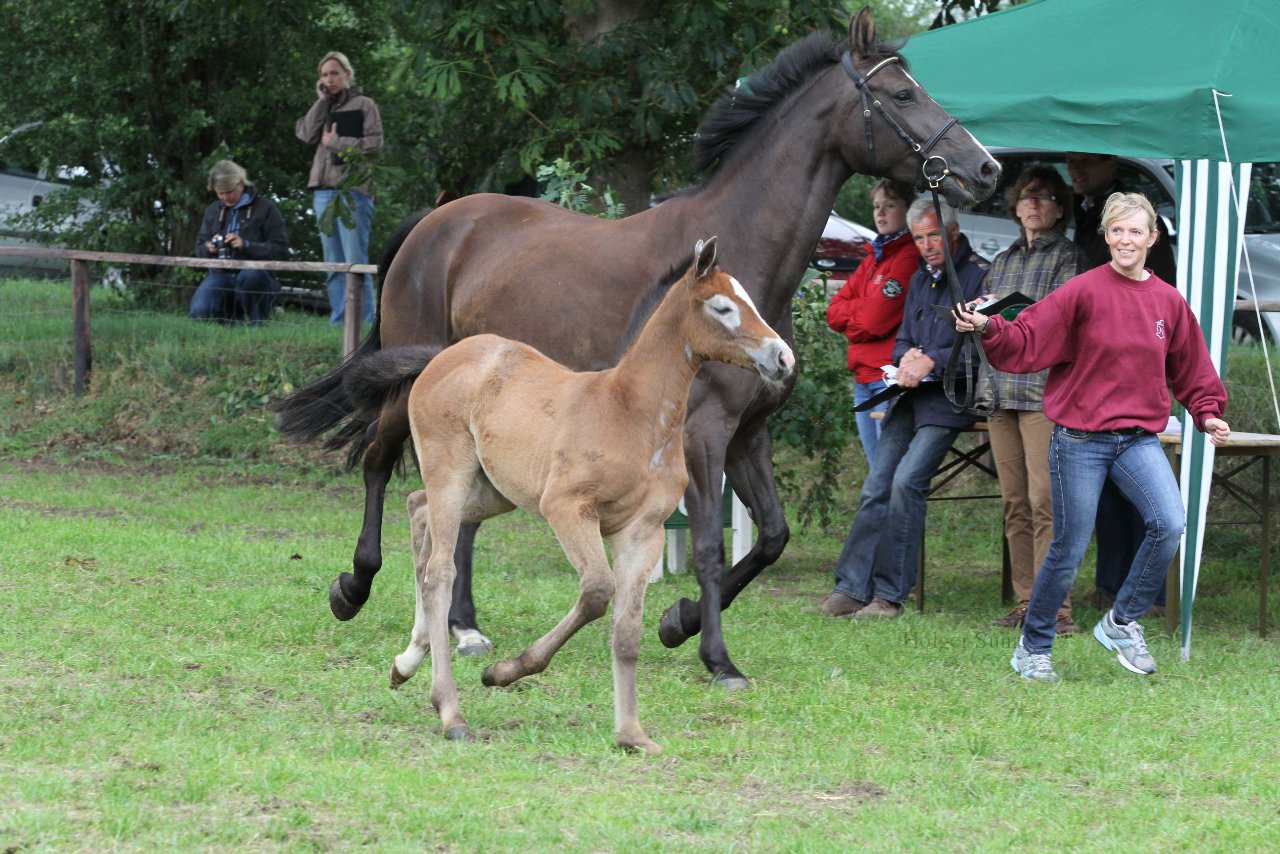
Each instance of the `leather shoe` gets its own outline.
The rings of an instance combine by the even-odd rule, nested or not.
[[[902,605],[876,596],[872,602],[859,610],[854,615],[854,619],[859,620],[881,618],[896,618],[900,616],[903,609]]]
[[[866,606],[866,603],[849,596],[839,591],[832,591],[823,601],[819,607],[820,614],[836,617],[845,617],[850,616]]]
[[[993,627],[1014,628],[1020,627],[1023,623],[1028,607],[1027,603],[1020,603],[1002,617],[992,621],[991,624]]]
[[[1080,632],[1079,626],[1073,622],[1070,609],[1062,609],[1056,614],[1055,633],[1056,636],[1067,636],[1076,634]]]

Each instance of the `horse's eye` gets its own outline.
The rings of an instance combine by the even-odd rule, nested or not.
[[[908,105],[914,102],[914,97],[910,90],[901,90],[894,95],[895,102],[902,105]]]
[[[724,316],[730,314],[733,310],[731,306],[726,306],[722,305],[713,307],[713,311],[719,315]]]

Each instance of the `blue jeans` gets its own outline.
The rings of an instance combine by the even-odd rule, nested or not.
[[[1095,571],[1095,588],[1114,599],[1125,579],[1145,535],[1145,525],[1140,514],[1123,496],[1113,482],[1109,480],[1104,485],[1099,500],[1095,529],[1097,548]],[[1165,603],[1165,588],[1161,586],[1154,603],[1162,607]]]
[[[326,210],[340,193],[345,193],[350,203],[345,210],[340,209],[333,218],[334,232],[326,235],[324,228],[320,228],[324,262],[368,264],[368,245],[374,206],[373,200],[365,194],[352,190],[315,189],[313,203],[317,221],[321,222]],[[334,272],[328,275],[326,289],[331,309],[330,324],[341,324],[345,317],[346,289],[346,273]],[[364,324],[371,324],[375,314],[373,281],[371,274],[364,274]],[[350,228],[344,221],[343,213],[353,214],[354,222]]]
[[[882,431],[882,420],[872,418],[872,412],[884,412],[889,402],[886,401],[866,411],[855,413],[859,438],[869,465],[873,462],[879,437]],[[854,382],[854,406],[859,405],[884,389],[886,385],[883,379],[868,383]]]
[[[189,310],[190,316],[197,319],[243,321],[256,325],[269,319],[272,310],[277,303],[280,287],[276,279],[266,270],[245,269],[233,273],[229,271],[212,271],[204,278],[193,295]]]
[[[901,397],[882,423],[883,427],[868,477],[864,482],[859,508],[836,566],[836,590],[865,603],[877,597],[896,603],[905,602],[916,580],[921,538],[927,510],[926,495],[933,476],[959,432],[956,428],[927,425],[916,428],[911,393]]]
[[[1179,489],[1155,434],[1131,434],[1099,433],[1071,430],[1056,424],[1051,442],[1049,462],[1054,518],[1054,538],[1034,584],[1023,629],[1024,648],[1033,653],[1049,653],[1055,636],[1056,615],[1066,598],[1089,543],[1104,482],[1109,478],[1141,515],[1145,528],[1144,536],[1116,598],[1113,618],[1120,623],[1130,622],[1148,611],[1163,583],[1185,527],[1185,513]]]

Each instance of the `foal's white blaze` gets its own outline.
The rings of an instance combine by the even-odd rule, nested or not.
[[[741,317],[737,304],[729,297],[723,294],[716,294],[706,301],[705,305],[711,316],[732,332],[737,330],[741,325]]]

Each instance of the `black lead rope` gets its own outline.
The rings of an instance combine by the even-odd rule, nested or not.
[[[956,334],[942,378],[944,392],[956,413],[962,412],[986,417],[999,408],[999,395],[992,369],[981,342],[981,335],[976,331]],[[949,171],[945,159],[935,155],[925,159],[922,170],[932,194],[936,219],[942,236],[945,261],[945,269],[952,307],[965,302],[953,261],[952,252],[943,218],[938,187]],[[991,390],[991,400],[988,406],[982,406],[980,396],[981,382],[984,376]],[[930,165],[934,160],[939,162],[942,170],[936,175],[930,174]]]

